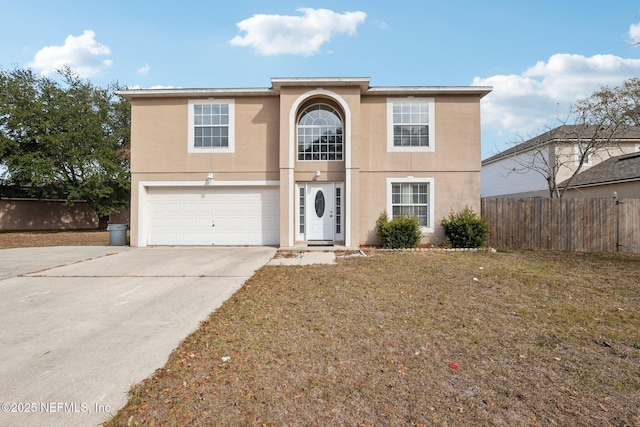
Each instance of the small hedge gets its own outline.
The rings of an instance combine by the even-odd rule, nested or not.
[[[394,249],[407,248],[415,248],[420,242],[422,236],[421,229],[418,219],[414,217],[402,216],[389,220],[386,210],[379,217],[376,223],[376,231],[377,235],[380,240],[382,247]]]
[[[443,219],[441,224],[448,241],[451,246],[455,248],[477,248],[486,245],[488,239],[489,229],[488,221],[484,218],[480,218],[471,208],[465,207],[461,212],[457,213],[450,211],[449,216]]]

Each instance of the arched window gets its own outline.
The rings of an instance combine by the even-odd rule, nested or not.
[[[336,109],[326,104],[313,104],[303,110],[299,117],[297,129],[298,160],[303,161],[315,161],[319,160],[338,161],[343,161],[343,126],[341,117]]]

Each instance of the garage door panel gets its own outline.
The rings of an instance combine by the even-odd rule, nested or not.
[[[199,218],[197,222],[198,227],[203,228],[212,227],[213,221],[211,218]]]
[[[193,228],[197,228],[199,224],[198,223],[197,219],[193,218],[184,218],[182,222],[183,227],[188,228],[186,229]]]
[[[234,217],[242,216],[246,215],[246,207],[244,206],[232,206],[229,211],[230,214]]]
[[[163,209],[164,211],[169,212],[175,212],[173,213],[181,212],[186,209],[187,209],[185,205],[183,205],[175,203],[168,203],[165,209]]]
[[[216,202],[213,209],[213,213],[217,215],[220,214],[229,214],[231,210],[231,204],[228,200],[226,201],[216,201]]]
[[[189,188],[172,187],[168,188],[149,187],[147,191],[148,209],[148,245],[277,245],[279,241],[279,193],[277,187]]]
[[[242,227],[246,227],[247,225],[247,218],[241,217],[233,217],[229,222],[230,227],[234,227],[237,228]]]
[[[170,228],[176,228],[181,226],[183,224],[182,223],[181,219],[177,218],[169,218],[162,222],[163,225]]]
[[[248,202],[246,206],[246,210],[248,215],[257,216],[261,216],[262,212],[262,206],[263,206],[262,202],[258,201],[259,202]]]

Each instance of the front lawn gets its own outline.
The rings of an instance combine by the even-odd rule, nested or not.
[[[27,247],[71,246],[108,246],[110,242],[109,232],[102,230],[76,230],[72,231],[6,231],[0,232],[0,249]]]
[[[163,368],[131,389],[129,403],[106,426],[142,425],[370,426],[469,425],[522,426],[640,425],[640,255],[533,252],[369,252],[368,257],[340,259],[336,266],[264,267],[177,348]]]

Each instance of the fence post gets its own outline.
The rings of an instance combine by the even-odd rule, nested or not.
[[[620,248],[619,237],[619,231],[620,225],[619,227],[620,217],[619,219],[620,212],[620,208],[619,206],[622,202],[618,198],[617,190],[613,192],[613,197],[615,205],[614,204],[615,226],[615,252],[619,252]]]
[[[619,225],[618,210],[619,212],[618,205],[618,195],[616,191],[613,192],[614,208],[614,233],[615,251],[618,252],[619,250]]]

